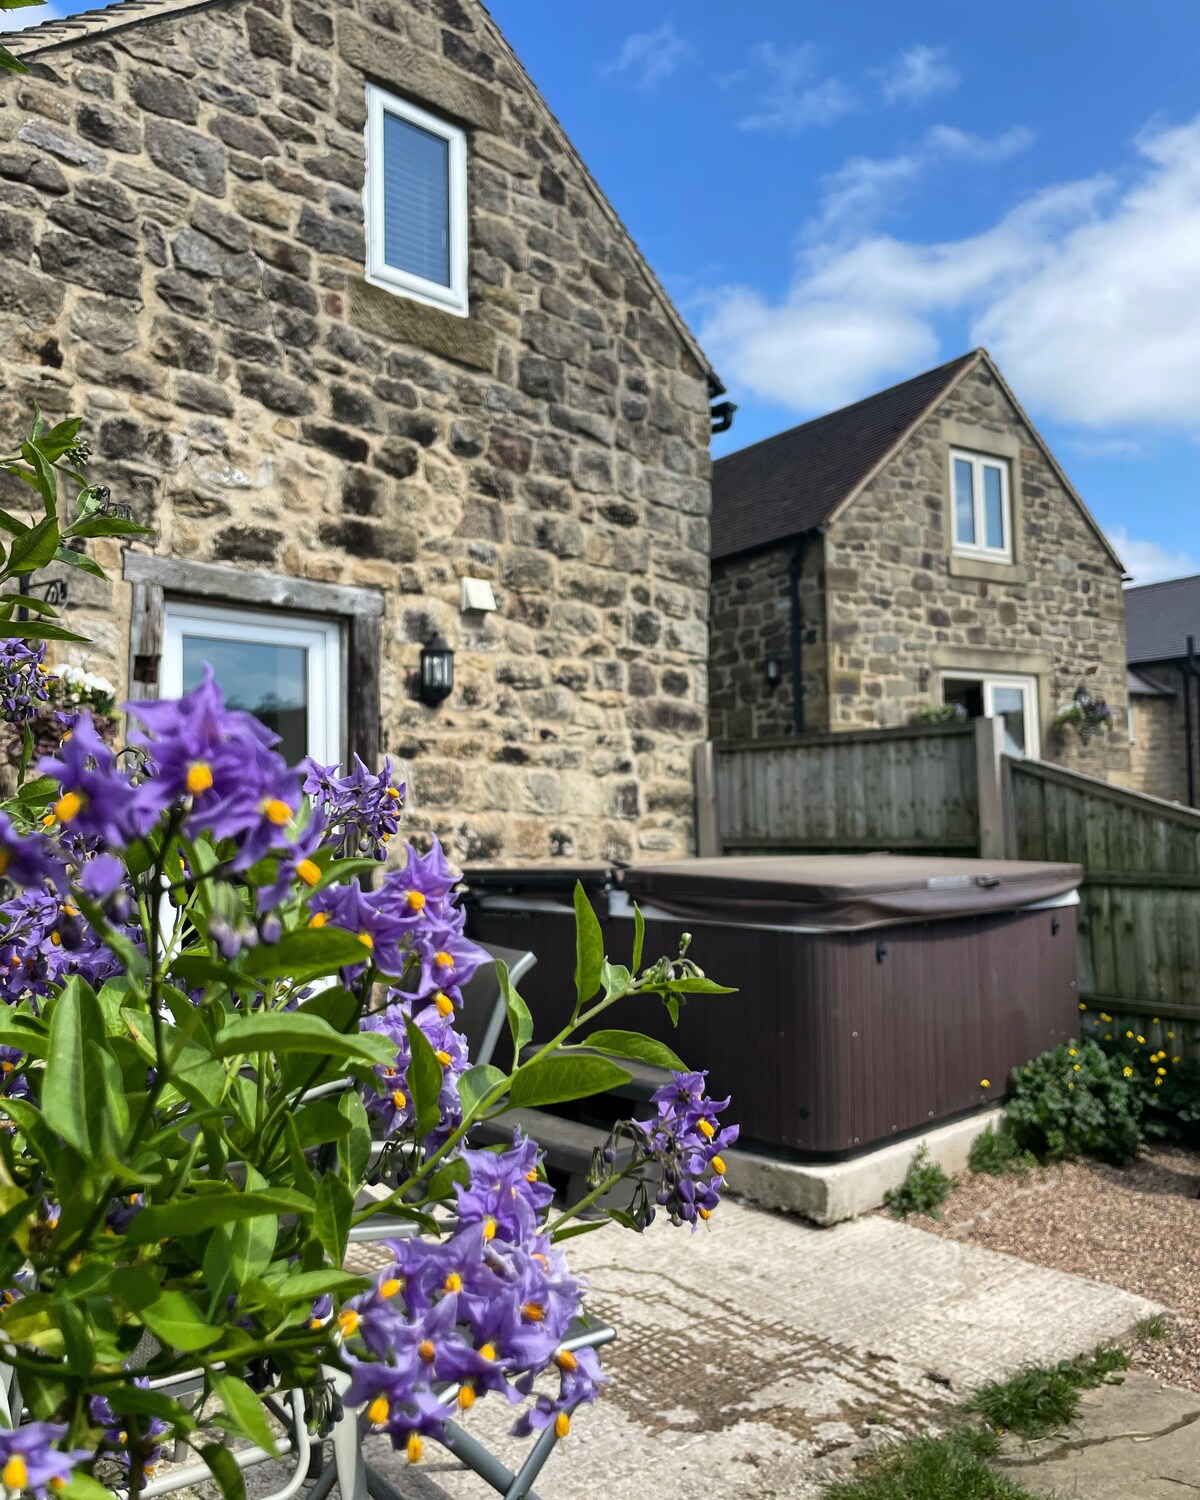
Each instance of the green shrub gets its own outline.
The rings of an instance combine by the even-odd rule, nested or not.
[[[924,1214],[937,1218],[941,1217],[940,1206],[950,1193],[953,1183],[939,1164],[931,1159],[926,1144],[917,1149],[901,1186],[885,1193],[884,1204],[896,1218],[906,1218],[913,1214]]]
[[[1036,1164],[1036,1160],[1031,1153],[1020,1146],[1002,1121],[998,1128],[991,1125],[972,1142],[968,1162],[970,1170],[974,1173],[1000,1177],[1010,1175],[1025,1176]]]
[[[1132,1070],[1109,1058],[1095,1041],[1073,1040],[1039,1056],[1014,1074],[1014,1091],[1006,1108],[1006,1124],[1016,1144],[1044,1162],[1086,1154],[1123,1166],[1134,1159],[1141,1140],[1141,1093],[1132,1080]]]
[[[825,1500],[1030,1500],[1030,1491],[990,1469],[986,1460],[993,1448],[984,1441],[985,1434],[965,1432],[942,1437],[917,1437],[891,1447],[865,1461],[855,1478],[835,1483],[825,1491]]]
[[[1098,1346],[1093,1354],[1080,1356],[1048,1368],[1028,1367],[1005,1382],[992,1382],[981,1388],[965,1409],[978,1414],[996,1431],[1010,1431],[1027,1440],[1046,1436],[1067,1426],[1078,1414],[1081,1391],[1107,1383],[1119,1383],[1117,1372],[1129,1369],[1130,1357],[1121,1349]]]
[[[1174,1032],[1168,1031],[1164,1040],[1157,1046],[1149,1039],[1138,1040],[1138,1035],[1126,1028],[1126,1032],[1106,1031],[1098,1043],[1136,1090],[1141,1100],[1143,1133],[1148,1138],[1193,1147],[1200,1146],[1200,1061],[1180,1056]],[[1102,1016],[1100,1021],[1114,1027],[1112,1018]]]

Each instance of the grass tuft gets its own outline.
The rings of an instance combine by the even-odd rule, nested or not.
[[[1035,1156],[1019,1146],[1010,1133],[1002,1126],[998,1129],[990,1125],[972,1143],[968,1161],[970,1170],[974,1173],[1000,1177],[1011,1175],[1024,1177],[1037,1165]]]
[[[1046,1436],[1068,1425],[1078,1415],[1081,1391],[1120,1379],[1115,1373],[1129,1368],[1129,1356],[1123,1350],[1098,1346],[1092,1355],[1064,1361],[1050,1368],[1031,1367],[1020,1371],[1008,1381],[991,1383],[981,1388],[967,1405],[966,1410],[979,1414],[997,1432],[1010,1431],[1027,1440]]]
[[[904,1180],[898,1188],[890,1190],[884,1196],[884,1204],[896,1218],[906,1218],[913,1214],[924,1214],[940,1219],[940,1208],[954,1185],[941,1166],[930,1158],[928,1147],[922,1144],[915,1153]]]
[[[944,1437],[921,1437],[905,1441],[867,1460],[856,1478],[835,1483],[825,1493],[825,1500],[1030,1500],[1030,1491],[994,1472],[985,1461],[989,1452],[994,1452],[994,1441],[989,1434],[963,1432]]]
[[[1161,1314],[1150,1316],[1139,1321],[1135,1327],[1135,1336],[1140,1340],[1167,1340],[1170,1335],[1170,1326],[1167,1318]]]

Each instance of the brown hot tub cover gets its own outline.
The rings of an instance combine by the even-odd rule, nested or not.
[[[694,922],[850,931],[892,924],[1012,911],[1069,894],[1081,884],[1083,869],[1074,864],[882,855],[726,857],[637,866],[618,872],[618,883],[636,903]]]

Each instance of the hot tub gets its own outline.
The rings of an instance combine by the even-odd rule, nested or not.
[[[645,957],[676,952],[682,931],[692,932],[691,956],[716,980],[739,987],[736,996],[693,996],[674,1031],[660,1003],[630,999],[605,1014],[603,1026],[636,1029],[669,1041],[692,1066],[708,1069],[711,1093],[733,1094],[744,1145],[790,1155],[834,1159],[971,1112],[1004,1095],[1010,1070],[1078,1031],[1075,906],[1082,871],[1075,865],[869,855],[705,859],[630,868],[535,866],[469,870],[468,933],[478,940],[533,950],[539,963],[521,985],[542,1041],[568,1023],[573,1005],[574,927],[570,892],[580,878],[601,921],[610,958],[629,962],[634,901],[647,919]]]

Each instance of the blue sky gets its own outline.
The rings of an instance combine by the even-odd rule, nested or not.
[[[935,0],[798,5],[795,0],[692,0],[686,5],[646,0],[491,0],[491,10],[707,350],[740,407],[734,431],[716,449],[725,452],[894,382],[984,342],[1139,581],[1200,570],[1200,77],[1200,7],[1191,0],[1019,0],[988,9]]]

